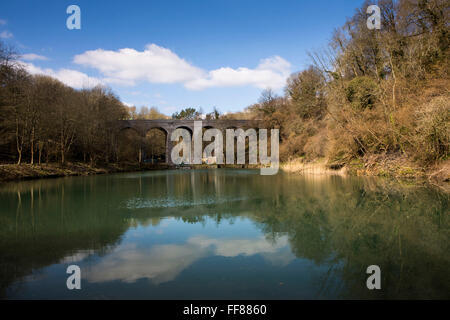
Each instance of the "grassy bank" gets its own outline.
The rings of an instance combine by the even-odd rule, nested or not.
[[[78,163],[67,163],[64,165],[57,163],[53,163],[38,165],[23,164],[19,165],[15,164],[0,164],[0,183],[3,182],[18,180],[24,180],[44,178],[50,178],[70,176],[82,176],[98,174],[102,174],[122,172],[142,171],[147,170],[164,169],[168,166],[160,165],[153,165],[145,164],[141,165],[128,163],[91,166],[88,164],[76,162]]]

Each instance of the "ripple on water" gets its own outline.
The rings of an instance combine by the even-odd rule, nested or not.
[[[199,199],[166,198],[150,199],[140,198],[134,198],[126,201],[125,207],[128,209],[156,208],[188,207],[206,205],[222,204],[222,203],[243,201],[248,199],[247,197],[219,198],[214,197],[210,197]]]

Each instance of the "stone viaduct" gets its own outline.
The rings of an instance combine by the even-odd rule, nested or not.
[[[145,137],[148,131],[155,128],[164,131],[166,138],[166,148],[165,157],[167,164],[171,165],[170,153],[174,143],[170,140],[171,133],[178,128],[183,128],[188,130],[192,136],[194,129],[194,122],[199,120],[181,120],[165,119],[163,120],[118,120],[119,124],[119,130],[132,129],[139,133],[143,137]],[[238,129],[240,128],[245,130],[251,128],[257,129],[262,128],[263,122],[260,120],[201,120],[203,128],[208,129],[213,128],[221,130],[225,137],[225,129]]]

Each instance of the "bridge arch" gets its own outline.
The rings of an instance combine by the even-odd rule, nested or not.
[[[189,131],[189,132],[191,135],[192,137],[193,132],[193,128],[189,126],[183,125],[179,125],[181,126],[175,126],[174,130],[179,129],[184,129],[188,131]]]
[[[166,152],[167,148],[167,139],[169,134],[166,129],[158,126],[153,126],[145,129],[145,134],[143,144],[143,154],[142,161],[145,163],[149,163],[153,164],[158,163],[167,163],[167,156]]]

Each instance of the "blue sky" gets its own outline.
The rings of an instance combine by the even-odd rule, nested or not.
[[[281,93],[287,75],[305,68],[310,62],[307,52],[324,47],[330,39],[333,29],[342,25],[364,1],[298,0],[294,1],[238,0],[132,1],[70,1],[56,0],[48,1],[17,0],[0,2],[0,38],[15,47],[23,55],[23,60],[30,72],[49,74],[76,88],[102,83],[110,86],[123,102],[139,106],[156,106],[161,111],[169,115],[185,106],[202,107],[205,112],[210,112],[215,105],[221,112],[238,111],[255,102],[264,88],[270,87]],[[78,5],[81,10],[81,30],[69,30],[66,26],[67,15],[66,8],[72,4]]]

